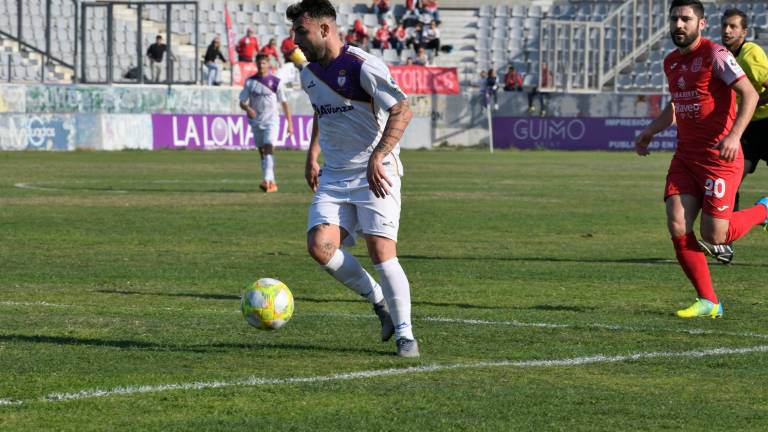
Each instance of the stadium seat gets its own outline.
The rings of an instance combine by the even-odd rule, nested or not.
[[[510,15],[510,11],[509,6],[505,5],[497,5],[495,11],[495,16],[498,17],[509,17]]]
[[[489,17],[493,16],[493,7],[489,5],[481,5],[478,11],[478,16],[481,17]]]

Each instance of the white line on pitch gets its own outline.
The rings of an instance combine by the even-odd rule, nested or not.
[[[636,327],[619,325],[590,323],[582,324],[559,324],[537,323],[529,323],[514,321],[469,320],[437,317],[422,317],[421,320],[427,321],[456,323],[480,325],[503,325],[517,327],[567,328],[593,328],[605,330],[620,331],[645,332],[651,331],[672,332],[684,333],[694,335],[722,335],[768,339],[768,335],[750,332],[735,332],[714,330],[694,329],[661,328],[647,327]]]
[[[56,304],[50,303],[43,301],[36,301],[32,302],[22,301],[21,302],[17,301],[0,301],[0,305],[13,306],[35,306],[58,307],[69,307],[71,306],[60,304]]]
[[[7,399],[0,399],[0,406],[9,406],[20,405],[24,403],[22,401]]]
[[[360,371],[318,376],[285,378],[267,378],[253,377],[232,381],[210,381],[157,385],[145,385],[118,387],[109,390],[91,389],[68,393],[52,393],[36,400],[24,401],[13,401],[15,405],[37,401],[41,402],[66,401],[116,396],[184,390],[197,390],[240,386],[242,387],[288,385],[306,383],[319,383],[427,373],[446,370],[491,368],[495,367],[536,368],[567,367],[606,363],[613,363],[662,358],[701,358],[713,356],[760,353],[768,352],[768,345],[738,348],[718,348],[677,352],[644,352],[612,356],[601,354],[591,356],[544,360],[528,360],[442,364],[437,364],[400,368]]]
[[[637,327],[609,324],[590,323],[582,324],[570,324],[523,322],[512,320],[503,321],[499,320],[465,319],[423,316],[425,317],[413,317],[414,321],[440,322],[470,325],[491,325],[530,328],[592,328],[613,331],[644,332],[650,332],[654,331],[680,333],[694,335],[713,335],[768,339],[768,335],[751,332],[738,332],[700,329],[687,329],[644,327]],[[0,301],[0,305],[42,306],[53,307],[87,307],[91,305],[69,305],[48,303],[44,301],[32,302]],[[305,316],[332,316],[356,319],[371,319],[370,315],[344,313],[330,312],[326,313],[306,313]],[[241,310],[195,309],[195,311],[216,313],[239,314]],[[148,309],[158,309],[144,306],[136,307],[124,306],[120,309],[135,309],[139,310]],[[159,309],[173,311],[189,311],[189,309],[179,308],[163,307]]]

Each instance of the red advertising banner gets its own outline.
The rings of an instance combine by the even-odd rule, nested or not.
[[[235,48],[237,43],[235,37],[230,14],[226,5],[224,10],[229,56],[232,66],[232,85],[237,86],[242,86],[247,78],[256,74],[256,67],[255,63],[235,61],[237,58]]]
[[[390,70],[394,79],[403,91],[407,94],[459,94],[459,83],[457,69],[452,67],[409,66],[390,66]]]

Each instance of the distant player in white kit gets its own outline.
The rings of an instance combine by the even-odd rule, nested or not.
[[[293,135],[291,116],[283,86],[280,79],[269,73],[269,60],[267,55],[259,54],[256,58],[257,73],[245,82],[244,88],[240,94],[240,107],[247,113],[251,130],[261,157],[264,180],[260,183],[260,188],[267,193],[278,191],[275,181],[273,150],[278,138],[279,120],[278,103],[282,104],[284,114],[288,123],[288,135]]]
[[[383,61],[355,47],[342,45],[336,23],[336,13],[329,0],[304,0],[287,8],[286,15],[293,23],[294,39],[310,62],[301,72],[302,87],[307,92],[314,109],[314,123],[306,165],[305,178],[315,194],[309,210],[308,233],[308,248],[310,255],[336,279],[371,302],[382,326],[381,337],[383,342],[395,335],[398,356],[417,357],[421,355],[411,327],[411,307],[409,282],[397,258],[396,245],[400,214],[400,178],[403,169],[399,159],[399,141],[412,116],[406,95],[399,89]],[[364,236],[370,256],[381,281],[381,286],[365,271],[357,260],[340,246],[353,244],[357,232]],[[324,159],[322,171],[317,161],[321,151]]]

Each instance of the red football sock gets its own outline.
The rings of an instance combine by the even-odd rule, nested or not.
[[[693,231],[685,235],[671,238],[676,252],[677,259],[683,270],[694,286],[698,294],[699,298],[708,300],[716,304],[719,303],[713,289],[708,264],[704,253],[701,251]]]
[[[730,243],[740,238],[747,233],[750,229],[756,225],[761,224],[767,219],[767,211],[765,205],[759,204],[747,209],[732,213],[726,237],[726,243]]]

